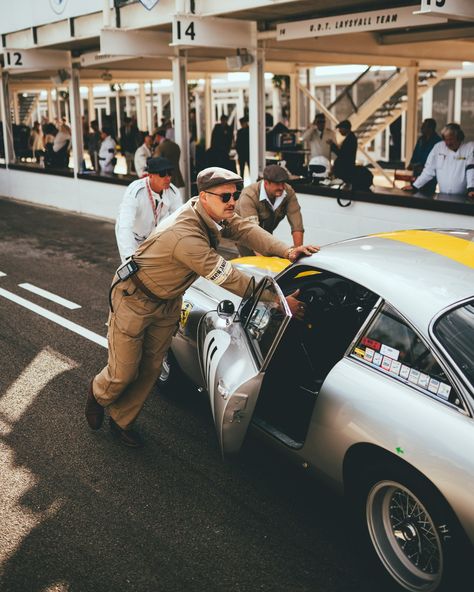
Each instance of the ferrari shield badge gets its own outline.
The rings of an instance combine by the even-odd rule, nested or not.
[[[189,315],[193,307],[192,303],[184,301],[181,309],[180,320],[180,327],[182,331],[185,328]]]
[[[150,10],[160,1],[158,0],[140,0],[141,4],[146,8],[149,10]]]

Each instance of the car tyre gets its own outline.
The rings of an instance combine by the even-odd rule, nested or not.
[[[468,580],[466,575],[469,551],[469,547],[466,536],[449,506],[441,495],[430,482],[414,471],[389,463],[366,470],[358,479],[356,498],[357,523],[372,561],[376,560],[383,576],[391,582],[392,589],[414,592],[426,592],[463,591]]]

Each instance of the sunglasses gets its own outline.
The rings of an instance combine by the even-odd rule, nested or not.
[[[229,202],[232,197],[236,202],[240,197],[241,193],[241,191],[230,192],[226,192],[222,193],[221,194],[209,191],[205,192],[219,197],[222,201],[224,203],[225,203]]]
[[[160,177],[164,177],[169,176],[171,177],[173,173],[173,169],[167,169],[165,170],[160,171],[157,173]]]

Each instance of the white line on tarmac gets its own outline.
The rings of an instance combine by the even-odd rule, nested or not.
[[[23,288],[61,305],[71,310],[81,308],[81,306],[73,302],[68,300],[48,291],[35,286],[29,283],[23,283],[18,285]]]
[[[7,275],[6,273],[0,271],[0,277],[3,277]]]
[[[43,308],[11,292],[0,288],[0,295],[9,300],[18,304],[47,319],[68,329],[73,332],[86,338],[106,348],[107,348],[107,339],[85,328]]]

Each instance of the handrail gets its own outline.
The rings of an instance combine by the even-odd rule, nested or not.
[[[318,109],[325,114],[327,118],[337,125],[339,122],[338,120],[326,106],[309,92],[310,91],[298,82],[298,88],[309,98],[315,102]],[[389,177],[389,176],[376,160],[372,158],[364,148],[358,143],[358,150],[364,155],[374,168],[392,184],[392,186],[395,186],[395,181]]]
[[[349,93],[356,84],[371,70],[372,66],[368,66],[365,71],[360,74],[352,83],[345,87],[342,91],[336,98],[328,107],[330,111],[346,94],[353,106],[355,111],[357,112],[357,107],[354,102],[352,97]]]

